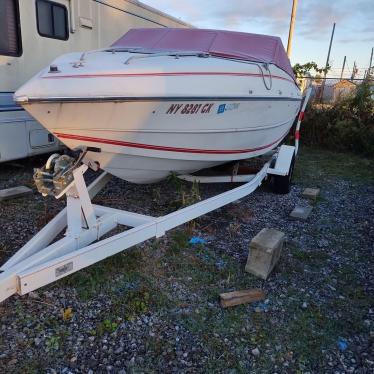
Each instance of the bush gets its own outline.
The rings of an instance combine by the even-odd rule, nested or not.
[[[346,97],[331,105],[312,104],[307,110],[304,122],[301,129],[301,136],[302,142],[308,145],[317,146],[334,150],[343,151],[352,151],[367,156],[374,157],[374,102],[371,98],[370,88],[368,82],[360,84],[354,96]]]

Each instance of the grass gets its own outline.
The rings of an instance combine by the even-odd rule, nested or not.
[[[110,333],[114,332],[117,328],[118,327],[118,323],[109,319],[106,319],[97,325],[97,326],[96,330],[92,331],[91,334],[92,335],[97,335],[101,336],[105,334],[106,333]]]
[[[22,362],[17,368],[18,369],[13,372],[15,373],[30,374],[37,374],[45,372],[45,368],[50,367],[52,362],[52,359],[43,354],[43,356],[36,358],[38,359],[32,358],[25,358]]]
[[[315,186],[317,187],[326,181],[341,179],[356,183],[370,182],[374,182],[374,160],[365,158],[349,153],[340,153],[318,149],[311,148],[303,146],[298,155],[298,159],[295,165],[294,176],[294,182],[302,184],[309,187]]]
[[[78,272],[77,272],[63,280],[66,286],[74,287],[82,300],[87,300],[101,293],[110,291],[114,283],[113,280],[113,276],[121,274],[128,283],[135,281],[138,277],[142,270],[142,250],[136,247],[108,258],[96,264]]]
[[[288,242],[287,247],[290,251],[294,259],[295,259],[303,263],[303,264],[307,264],[311,266],[319,266],[326,263],[326,262],[329,258],[329,256],[326,252],[325,250],[313,249],[315,250],[304,250],[293,245],[289,243]]]

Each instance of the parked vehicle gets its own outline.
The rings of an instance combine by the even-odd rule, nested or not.
[[[13,160],[57,150],[61,145],[57,138],[43,127],[32,117],[13,101],[13,95],[16,90],[57,56],[69,52],[96,49],[109,45],[131,27],[188,27],[189,25],[142,3],[134,0],[0,0],[0,162]]]

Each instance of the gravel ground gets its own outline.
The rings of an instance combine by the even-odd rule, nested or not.
[[[297,163],[292,191],[287,195],[273,195],[265,185],[251,195],[170,232],[161,239],[151,240],[23,297],[15,295],[0,305],[0,372],[11,373],[245,373],[374,373],[373,330],[374,305],[373,300],[374,187],[373,162],[357,157],[304,148]],[[64,206],[64,201],[40,197],[32,183],[32,170],[43,163],[41,157],[0,166],[0,189],[22,184],[33,187],[33,196],[0,203],[0,262],[4,261],[29,239]],[[156,185],[136,186],[115,179],[95,198],[95,202],[144,214],[162,215],[180,206],[182,193],[187,200],[193,200],[197,195],[190,185],[166,181]],[[269,279],[262,281],[244,271],[250,241],[264,226],[286,232],[287,242],[279,262]],[[266,293],[266,301],[223,310],[219,304],[218,293],[253,287],[263,288]],[[295,205],[307,205],[308,201],[301,197],[304,187],[321,187],[321,196],[313,205],[313,211],[307,222],[291,220],[289,215]],[[202,185],[198,192],[202,198],[224,191],[228,185]],[[204,238],[207,244],[194,246],[187,244],[192,235]]]

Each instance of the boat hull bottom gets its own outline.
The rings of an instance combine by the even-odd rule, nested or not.
[[[96,153],[88,152],[87,159],[95,161],[99,163],[101,169],[119,178],[132,183],[141,184],[147,184],[156,183],[168,177],[171,173],[182,174],[189,174],[205,168],[209,168],[229,161],[212,161],[190,160],[167,159],[124,154],[119,154],[106,152]]]

